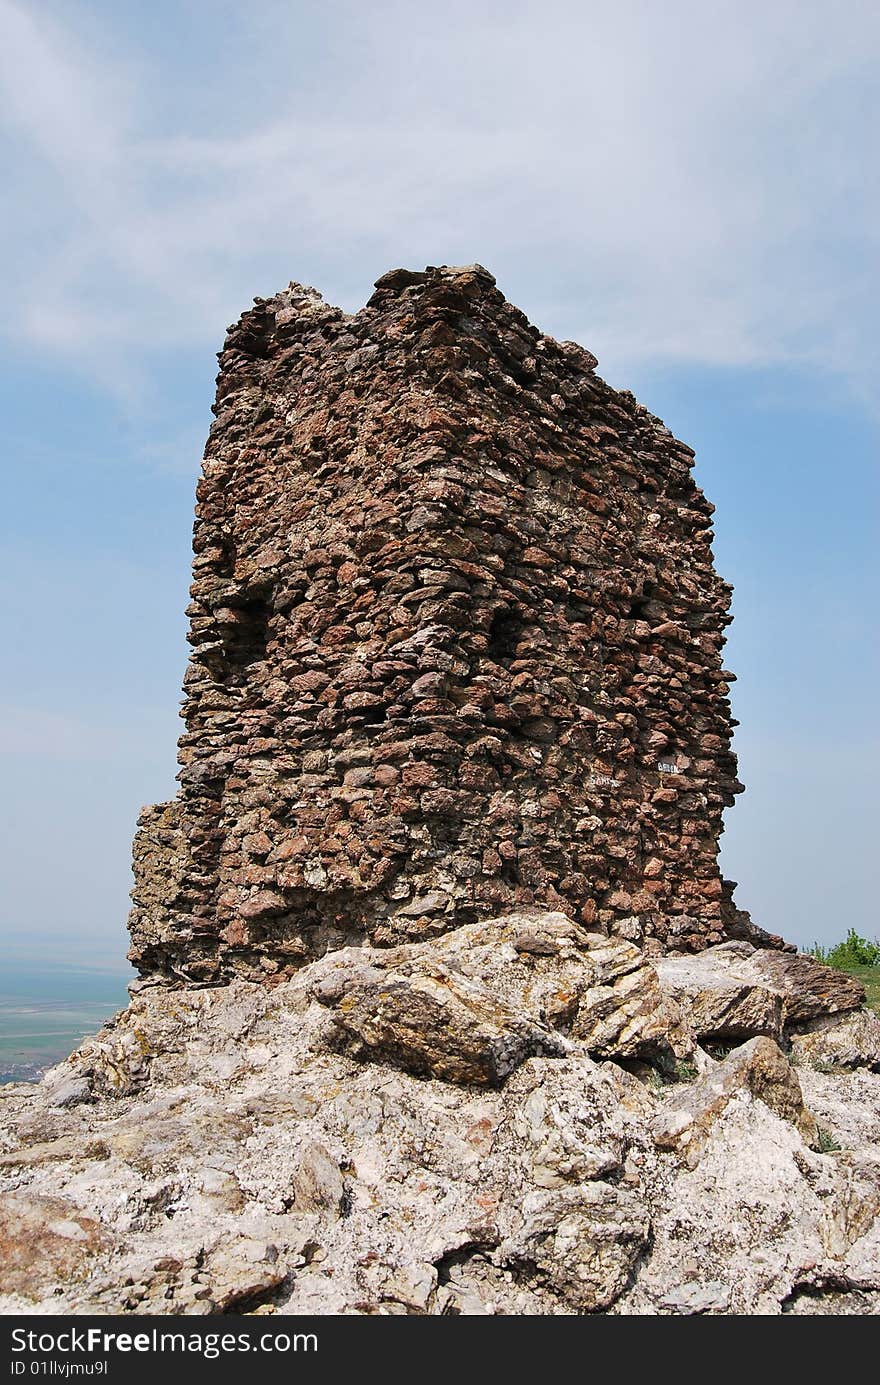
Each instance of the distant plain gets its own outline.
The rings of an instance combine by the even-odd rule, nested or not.
[[[0,1083],[36,1079],[44,1070],[68,1055],[86,1035],[94,1032],[114,1013],[128,1003],[127,984],[135,977],[123,960],[109,968],[60,961],[14,956],[4,958],[0,978]]]

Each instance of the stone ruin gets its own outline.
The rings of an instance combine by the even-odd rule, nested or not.
[[[690,478],[692,454],[630,396],[602,383],[586,350],[541,337],[478,266],[386,274],[365,309],[348,317],[299,285],[255,306],[228,335],[198,503],[180,795],[143,813],[136,841],[131,1004],[35,1085],[0,1086],[0,1314],[756,1315],[880,1313],[880,1024],[860,982],[762,933],[737,909],[716,865],[722,813],[738,790],[721,653],[730,592],[711,567],[711,508]]]
[[[693,453],[628,392],[613,389],[595,374],[596,359],[580,345],[546,338],[503,296],[484,267],[385,273],[365,308],[348,316],[299,283],[254,306],[230,329],[220,360],[215,416],[198,485],[179,796],[143,810],[135,843],[131,958],[140,970],[208,982],[231,976],[279,978],[329,950],[357,942],[387,945],[426,939],[467,923],[531,906],[560,911],[587,928],[637,941],[650,954],[698,951],[748,930],[716,861],[724,811],[739,793],[723,647],[731,590],[712,567],[712,507],[691,477]]]

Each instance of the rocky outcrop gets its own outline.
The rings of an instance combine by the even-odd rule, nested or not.
[[[314,990],[317,999],[331,1007],[343,1046],[355,1055],[381,1059],[412,1073],[468,1084],[500,1085],[526,1058],[538,1054],[561,1056],[565,1048],[545,1026],[521,1015],[496,999],[483,987],[451,973],[443,965],[420,964],[419,960],[375,966],[351,949],[341,955],[328,976],[321,978]]]
[[[300,284],[260,301],[230,329],[221,357],[215,414],[198,488],[179,796],[142,813],[136,843],[132,957],[139,969],[203,982],[236,975],[266,980],[347,944],[409,943],[516,908],[551,905],[589,929],[619,934],[654,951],[699,949],[744,926],[716,864],[722,812],[738,791],[722,647],[731,590],[712,569],[712,508],[691,479],[692,452],[629,394],[605,385],[588,350],[546,337],[503,297],[485,268],[473,266],[387,273],[364,309],[349,317]]]
[[[140,983],[127,1010],[37,1085],[0,1087],[0,1310],[7,1312],[166,1314],[282,1313],[411,1314],[768,1314],[834,1311],[872,1314],[880,1304],[880,1077],[862,1068],[836,1075],[802,1062],[795,1070],[773,1038],[755,1037],[718,1062],[695,1045],[679,1006],[663,1002],[654,967],[632,943],[591,933],[558,913],[521,911],[397,949],[341,948],[273,987],[243,980],[212,988]]]
[[[748,1092],[796,1126],[806,1141],[812,1145],[818,1141],[818,1129],[815,1119],[804,1105],[802,1090],[796,1074],[776,1043],[766,1037],[756,1037],[736,1049],[722,1062],[706,1071],[700,1080],[682,1092],[679,1099],[670,1102],[654,1126],[655,1139],[660,1147],[683,1151],[689,1162],[695,1163],[710,1131],[730,1101]]]
[[[786,1024],[792,1026],[808,1022],[827,1015],[855,1010],[865,1003],[865,988],[855,976],[821,964],[806,954],[784,954],[761,950],[749,957],[750,964],[768,987],[778,992],[783,998]]]
[[[3,1291],[27,1299],[34,1296],[50,1298],[58,1284],[76,1285],[87,1279],[96,1258],[110,1250],[113,1240],[102,1228],[100,1220],[86,1215],[66,1199],[5,1191],[0,1208],[0,1256]]]
[[[781,1035],[783,1024],[783,999],[779,993],[762,984],[756,975],[748,972],[747,960],[753,950],[746,944],[733,942],[694,957],[678,956],[658,959],[656,964],[661,986],[666,994],[685,1009],[695,1033],[702,1040],[728,1040],[764,1034],[777,1038]]]
[[[409,1071],[454,1081],[499,1084],[530,1055],[561,1055],[567,1051],[566,1038],[579,1039],[593,1056],[643,1057],[692,1053],[693,1037],[678,1008],[663,999],[655,972],[638,949],[626,940],[588,933],[560,914],[517,914],[481,924],[467,925],[435,941],[389,949],[349,948],[310,968],[316,998],[330,1008],[348,1051],[381,1058]]]
[[[797,1032],[802,1026],[838,1014],[859,1010],[865,999],[864,986],[854,977],[822,964],[805,954],[757,949],[745,941],[731,941],[694,956],[670,956],[657,959],[656,966],[663,992],[684,1009],[697,1037],[703,1040],[723,1040],[765,1034],[776,1037]]]
[[[880,1085],[877,1028],[857,983],[800,955],[738,911],[716,864],[722,812],[738,791],[722,647],[731,590],[712,569],[710,506],[692,480],[692,452],[631,397],[601,382],[589,351],[541,336],[477,265],[385,274],[365,309],[348,317],[299,284],[254,306],[227,335],[198,498],[179,795],[142,811],[135,843],[131,955],[142,975],[129,1008],[37,1085],[0,1087],[0,1311],[63,1314],[756,1314],[876,1311],[880,1304]]]
[[[880,1017],[874,1010],[858,1009],[839,1015],[821,1016],[798,1027],[789,1037],[794,1062],[819,1068],[836,1069],[851,1069],[864,1067],[880,1072]]]

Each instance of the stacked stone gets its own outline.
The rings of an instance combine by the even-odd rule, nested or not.
[[[588,350],[542,336],[478,266],[385,274],[365,309],[347,316],[298,283],[252,308],[229,332],[222,354],[214,421],[199,484],[179,795],[142,813],[136,842],[132,956],[139,968],[208,981],[233,973],[274,977],[348,941],[398,944],[530,904],[557,909],[594,930],[623,934],[652,951],[697,950],[722,940],[728,904],[716,861],[723,812],[738,791],[722,649],[731,589],[712,569],[712,506],[691,479],[692,452],[629,394],[603,383]]]

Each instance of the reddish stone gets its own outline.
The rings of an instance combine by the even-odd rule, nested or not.
[[[239,911],[242,918],[250,920],[263,917],[285,911],[286,903],[284,896],[275,891],[267,890],[261,890],[244,900],[240,906]]]
[[[402,782],[407,787],[416,787],[420,788],[433,786],[437,781],[437,772],[434,766],[425,762],[415,762],[404,767],[402,773]]]
[[[217,412],[199,485],[180,792],[175,802],[144,810],[136,837],[132,956],[142,971],[179,969],[208,982],[230,972],[263,977],[267,968],[322,946],[329,926],[385,942],[437,930],[486,911],[539,902],[603,927],[636,912],[650,945],[701,946],[732,915],[715,860],[722,812],[737,791],[722,644],[731,590],[714,573],[708,542],[712,510],[691,478],[692,453],[632,398],[599,380],[589,352],[542,337],[479,270],[438,269],[384,277],[366,309],[348,317],[300,285],[256,303],[230,331],[220,362]],[[408,901],[443,896],[442,911],[407,912]],[[661,777],[657,762],[668,757],[685,773]],[[268,925],[242,932],[234,920],[250,916]]]
[[[400,777],[400,772],[395,766],[387,764],[380,764],[375,769],[372,775],[374,783],[378,786],[383,787],[387,787],[397,782]]]

